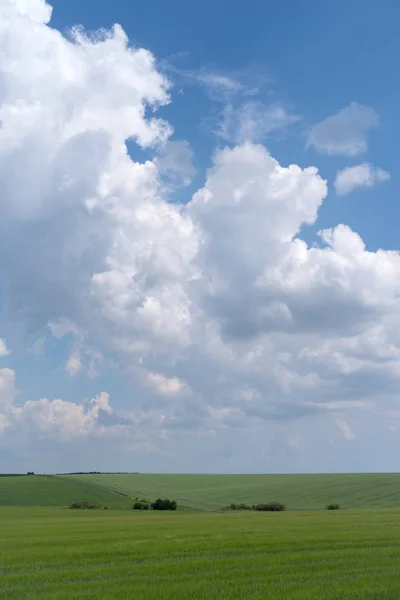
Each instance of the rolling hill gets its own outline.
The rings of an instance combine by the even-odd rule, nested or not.
[[[0,476],[0,506],[67,506],[74,502],[86,501],[111,508],[131,508],[133,497],[145,497],[151,499],[166,497],[176,500],[181,507],[198,510],[215,510],[234,502],[252,504],[274,500],[285,503],[288,509],[323,509],[329,502],[337,502],[344,508],[400,508],[400,474],[326,474],[304,475],[188,475],[144,474],[103,474],[43,476],[39,475],[21,476]]]
[[[62,476],[61,479],[89,483],[100,488],[126,494],[151,498],[166,497],[174,499],[182,506],[203,510],[214,510],[233,502],[256,503],[275,500],[285,503],[288,509],[321,509],[331,502],[337,502],[345,508],[391,508],[400,507],[400,473],[382,473],[380,474],[320,474],[288,475],[181,475],[149,474],[117,474],[71,475]]]
[[[0,506],[67,506],[74,502],[80,502],[85,500],[93,504],[110,507],[132,507],[132,500],[114,490],[109,486],[100,486],[91,481],[70,479],[54,476],[26,475],[24,476],[0,476]]]

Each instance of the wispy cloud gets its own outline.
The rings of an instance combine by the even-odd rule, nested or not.
[[[367,135],[370,130],[377,127],[379,123],[378,115],[373,108],[353,102],[353,103],[334,114],[314,125],[309,132],[306,147],[312,147],[320,152],[332,155],[356,156],[364,152],[368,149]]]
[[[218,135],[223,139],[237,143],[248,141],[258,142],[263,140],[271,133],[278,130],[283,131],[285,128],[298,121],[300,117],[289,113],[284,107],[278,104],[272,105],[266,105],[261,102],[252,101],[254,102],[247,102],[235,108],[231,105],[227,105],[223,110],[221,119],[218,125]]]
[[[348,440],[349,441],[353,440],[356,437],[351,427],[345,420],[337,419],[336,423],[342,434],[344,438]]]
[[[7,356],[11,353],[10,352],[7,347],[5,340],[0,338],[0,358],[3,357]]]

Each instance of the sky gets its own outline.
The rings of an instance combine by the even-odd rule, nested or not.
[[[399,170],[398,155],[400,90],[397,74],[399,4],[393,0],[323,3],[316,0],[265,1],[225,2],[97,0],[0,0],[0,472],[132,471],[153,472],[271,473],[397,471],[400,448],[400,307]]]

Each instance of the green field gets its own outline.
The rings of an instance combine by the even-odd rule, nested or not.
[[[291,475],[166,475],[144,474],[102,474],[98,475],[81,475],[0,477],[0,506],[67,506],[74,502],[86,501],[111,508],[130,508],[135,497],[149,498],[166,497],[176,500],[181,508],[196,510],[216,510],[233,502],[253,504],[275,500],[285,503],[289,510],[312,510],[325,508],[328,503],[336,502],[346,509],[400,508],[400,474],[345,474]]]
[[[331,502],[336,502],[346,508],[400,508],[400,474],[331,474],[301,475],[183,475],[125,474],[64,476],[70,480],[91,483],[105,488],[135,496],[142,496],[151,498],[164,497],[174,499],[182,506],[204,510],[214,510],[233,502],[253,504],[274,500],[285,503],[288,509],[321,509]]]
[[[0,506],[68,506],[73,502],[86,500],[91,503],[109,507],[131,507],[132,503],[130,499],[108,487],[103,487],[84,480],[75,480],[51,476],[1,476],[0,481]]]
[[[0,508],[0,599],[9,600],[88,599],[92,600],[157,599],[215,599],[332,600],[336,599],[383,600],[398,600],[400,593],[399,562],[400,558],[400,511],[309,511],[278,513],[150,513],[127,511],[71,511],[64,509],[36,509]]]

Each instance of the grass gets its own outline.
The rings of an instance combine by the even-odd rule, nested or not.
[[[327,474],[305,475],[174,475],[152,474],[121,474],[65,476],[63,478],[81,482],[89,482],[98,486],[131,495],[151,498],[166,497],[176,500],[179,505],[202,510],[213,510],[232,503],[241,503],[254,504],[275,500],[282,502],[290,509],[324,509],[328,503],[336,502],[347,508],[391,508],[400,507],[400,474],[390,473],[388,474]]]
[[[84,480],[75,480],[51,476],[36,476],[0,476],[0,506],[67,506],[74,502],[87,501],[94,504],[110,507],[131,507],[133,501],[108,487],[103,487]]]
[[[400,593],[398,566],[400,555],[400,511],[313,511],[259,514],[207,513],[150,513],[127,511],[71,511],[64,509],[34,509],[0,508],[0,600],[127,599],[131,598],[172,600],[183,598],[201,600],[226,599],[357,600],[398,600]]]

